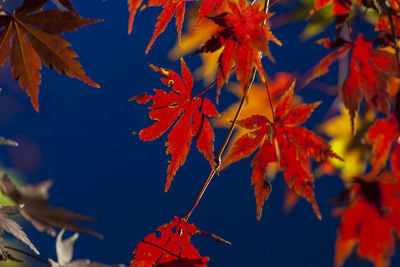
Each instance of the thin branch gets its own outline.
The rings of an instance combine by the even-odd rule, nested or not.
[[[234,119],[231,124],[230,128],[220,149],[218,153],[215,158],[216,166],[211,169],[208,174],[206,179],[195,200],[191,208],[187,214],[182,218],[187,221],[196,207],[214,176],[218,171],[221,165],[221,158],[224,151],[229,141],[235,127],[237,121],[245,102],[256,75],[256,68],[253,68],[252,74],[250,79],[247,85],[244,89],[244,94],[242,98],[239,106],[236,112]]]
[[[273,120],[274,122],[275,120],[275,114],[273,105],[272,100],[272,99],[269,87],[268,80],[265,78],[265,82],[266,88],[268,95],[269,102],[272,114]],[[270,3],[269,0],[265,0],[264,3],[264,7],[263,9],[265,14],[267,14],[269,10]],[[262,58],[262,55],[260,52],[260,62]],[[265,72],[266,71],[263,71],[264,75],[266,78]],[[266,18],[263,23],[266,24]],[[273,2],[276,3],[277,0]]]
[[[215,79],[214,81],[201,91],[196,95],[192,98],[194,99],[198,99],[197,98],[208,90],[212,87],[217,83],[218,79]]]
[[[12,14],[5,9],[1,7],[0,10],[1,11],[5,12],[8,16],[14,17],[16,16]]]
[[[224,151],[232,135],[236,125],[236,123],[241,112],[251,87],[255,79],[256,73],[256,68],[254,67],[252,71],[251,77],[248,83],[244,89],[244,94],[237,110],[233,121],[232,122],[228,132],[222,145],[218,153],[215,158],[216,166],[211,169],[208,174],[206,179],[195,200],[191,208],[187,214],[182,218],[187,221],[198,204],[209,185],[215,174],[217,174],[222,162],[221,158]],[[269,88],[268,81],[265,81],[272,112],[273,118],[275,118],[274,111],[272,103],[272,99]],[[267,14],[269,10],[269,0],[265,0],[264,4],[263,11]],[[251,4],[255,4],[255,0],[251,3]],[[266,20],[264,20],[263,24],[266,24]],[[260,52],[260,61],[262,56]]]
[[[47,260],[41,258],[36,255],[30,253],[13,247],[5,246],[6,249],[10,250],[23,254],[32,258],[36,259],[36,260],[49,265],[51,266],[51,263]]]
[[[394,23],[392,15],[392,11],[393,10],[389,9],[389,13],[388,16],[390,24],[392,36],[393,36],[394,40],[393,39],[395,51],[397,61],[398,69],[398,74],[400,71],[400,58],[399,47],[398,47],[396,35]]]

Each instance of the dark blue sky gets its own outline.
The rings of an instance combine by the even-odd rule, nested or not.
[[[106,236],[103,241],[82,233],[76,244],[75,258],[87,258],[107,263],[129,263],[134,248],[145,236],[155,231],[156,227],[172,220],[174,215],[184,216],[190,207],[209,170],[209,165],[193,146],[187,161],[177,174],[168,193],[164,192],[168,156],[164,155],[166,135],[151,143],[144,143],[130,133],[151,125],[146,106],[127,101],[131,96],[163,86],[159,80],[160,75],[149,68],[146,63],[179,71],[179,64],[168,60],[167,54],[176,41],[174,21],[156,41],[148,55],[144,54],[160,8],[150,8],[136,15],[132,36],[127,34],[128,15],[126,1],[74,1],[81,16],[105,19],[102,23],[88,26],[76,32],[64,34],[75,50],[89,77],[101,85],[101,89],[91,88],[77,80],[68,78],[44,67],[40,89],[40,113],[35,113],[28,99],[16,85],[7,66],[0,69],[0,86],[3,90],[0,99],[0,135],[21,140],[21,153],[1,148],[1,165],[13,167],[11,154],[24,155],[41,165],[26,166],[22,172],[23,182],[32,183],[51,178],[55,182],[50,191],[50,203],[99,218],[100,222],[84,224]],[[274,182],[272,195],[265,204],[261,221],[256,220],[254,191],[250,183],[250,160],[243,160],[227,169],[214,179],[202,200],[190,219],[199,229],[215,233],[232,242],[232,246],[216,243],[206,237],[196,236],[192,239],[202,255],[211,257],[209,266],[262,266],[275,267],[284,266],[303,267],[332,265],[338,219],[330,216],[332,207],[326,200],[337,195],[343,187],[338,177],[326,177],[316,181],[316,192],[323,219],[319,222],[307,201],[301,200],[289,215],[283,215],[282,208],[284,182],[280,174]],[[277,64],[265,61],[265,68],[270,75],[283,71],[304,73],[327,52],[311,42],[299,43],[297,37],[305,24],[298,23],[276,29],[274,33],[283,43],[282,47],[271,45]],[[44,258],[55,258],[54,238],[37,232],[28,223],[23,223],[24,228]],[[325,104],[314,112],[312,123],[321,120],[333,99],[321,93],[307,89],[301,92],[307,103],[323,98]],[[221,104],[217,107],[221,111],[235,98],[223,91]],[[200,64],[199,57],[184,58],[192,71]],[[218,128],[215,146],[220,146],[226,130]],[[345,266],[373,266],[369,263],[349,260]],[[24,141],[35,144],[30,150],[24,150]],[[325,79],[333,84],[336,78],[334,73]],[[392,260],[392,267],[400,263],[400,256]],[[204,86],[198,81],[194,90],[200,91]]]

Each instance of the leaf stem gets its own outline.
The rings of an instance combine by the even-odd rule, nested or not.
[[[275,121],[275,114],[272,102],[272,99],[269,87],[268,81],[265,77],[265,81],[266,89],[268,94],[269,104],[271,109],[273,121]],[[270,2],[269,0],[265,0],[264,3],[264,7],[263,9],[265,14],[267,14],[269,10]],[[260,53],[260,62],[262,58],[262,53]],[[263,23],[265,26],[266,22],[266,18]],[[273,3],[273,4],[276,3],[277,0],[275,0]],[[264,70],[264,76],[266,77]]]
[[[14,251],[25,255],[33,258],[36,259],[36,260],[49,265],[51,266],[51,263],[47,260],[41,258],[36,255],[30,253],[13,247],[5,246],[4,246],[6,249]]]
[[[196,207],[214,176],[216,174],[217,174],[222,162],[221,158],[224,151],[230,139],[241,111],[243,108],[244,104],[255,78],[256,74],[256,68],[253,68],[250,80],[244,89],[244,94],[237,110],[233,121],[232,122],[228,132],[222,145],[218,153],[215,157],[216,166],[211,169],[208,174],[206,179],[195,200],[191,208],[187,214],[182,218],[187,221]]]
[[[269,0],[265,0],[264,3],[264,5],[263,10],[265,14],[267,14],[269,10]],[[266,21],[265,19],[264,23],[265,25]],[[274,2],[276,2],[275,0]]]
[[[192,98],[194,99],[198,99],[197,98],[208,90],[217,83],[218,79],[215,79],[214,81],[201,91],[196,95]]]

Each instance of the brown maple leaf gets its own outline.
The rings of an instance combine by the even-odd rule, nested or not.
[[[5,245],[3,240],[4,232],[5,231],[13,235],[21,241],[30,247],[35,253],[39,254],[39,253],[35,246],[31,242],[23,231],[21,226],[16,222],[9,217],[9,215],[17,214],[20,210],[20,208],[16,206],[1,206],[0,209],[0,256],[1,260],[8,260],[9,255],[6,251]]]
[[[55,235],[55,231],[52,226],[59,228],[64,228],[71,231],[82,232],[88,233],[97,237],[102,238],[102,235],[94,231],[83,227],[74,221],[91,220],[96,220],[96,218],[83,215],[60,208],[53,207],[48,204],[48,191],[52,184],[51,179],[37,184],[25,185],[19,191],[7,176],[5,175],[0,181],[0,187],[1,191],[18,205],[23,205],[23,207],[20,211],[21,215],[30,222],[39,231],[46,231],[48,234]]]
[[[22,6],[16,9],[14,14],[9,14],[5,16],[0,16],[0,66],[2,66],[8,57],[13,76],[19,83],[22,89],[26,90],[36,111],[39,110],[38,98],[39,88],[41,81],[40,68],[41,70],[41,60],[48,68],[53,68],[58,72],[78,79],[92,86],[99,88],[100,86],[89,78],[85,73],[80,63],[76,58],[79,56],[70,48],[71,44],[66,40],[58,36],[66,31],[74,31],[86,25],[101,21],[97,19],[86,19],[73,12],[64,12],[57,9],[41,10],[48,0],[25,0]],[[70,1],[62,1],[67,4]]]

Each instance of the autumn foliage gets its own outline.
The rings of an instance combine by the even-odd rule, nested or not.
[[[334,34],[316,41],[327,50],[304,74],[280,72],[273,76],[275,60],[270,50],[271,41],[282,52],[286,48],[273,33],[274,19],[283,25],[292,22],[290,14],[275,14],[274,7],[280,1],[206,0],[195,3],[184,0],[128,0],[128,33],[132,33],[135,17],[148,7],[160,7],[153,34],[143,53],[149,53],[156,40],[174,17],[177,31],[177,44],[172,53],[180,62],[180,72],[163,66],[148,65],[160,76],[162,85],[148,80],[149,88],[136,88],[131,99],[142,105],[148,104],[148,114],[153,123],[137,133],[141,141],[165,140],[167,158],[165,191],[168,191],[181,166],[186,162],[193,141],[204,157],[210,170],[194,202],[187,213],[157,228],[158,233],[147,235],[135,248],[130,267],[171,266],[206,266],[212,259],[202,256],[191,242],[192,236],[206,235],[219,242],[231,244],[219,236],[200,230],[190,222],[190,218],[215,175],[222,175],[225,168],[235,168],[235,162],[251,157],[251,184],[254,188],[256,219],[261,220],[263,206],[270,196],[274,179],[282,175],[287,189],[284,206],[289,211],[301,197],[309,202],[316,217],[324,223],[316,198],[318,191],[314,179],[333,174],[343,180],[343,191],[337,196],[332,214],[340,218],[335,247],[334,267],[343,266],[351,255],[367,260],[379,267],[390,266],[391,258],[396,252],[396,244],[400,239],[400,86],[400,5],[398,1],[370,1],[316,0],[309,4],[301,2],[307,10],[304,20],[317,16],[328,9],[327,15],[315,26],[322,31],[329,22],[334,22]],[[48,8],[48,0],[26,0],[13,11],[0,7],[0,67],[8,61],[13,76],[29,97],[35,110],[39,111],[39,91],[42,64],[94,87],[101,87],[86,75],[71,44],[60,35],[100,21],[81,17],[70,0],[53,0],[62,9]],[[49,205],[47,191],[53,182],[49,181],[17,188],[5,175],[0,181],[1,192],[13,202],[13,206],[0,206],[0,233],[8,232],[29,246],[35,252],[39,252],[18,224],[9,217],[18,212],[38,230],[56,236],[56,228],[88,233],[101,238],[98,233],[82,226],[76,222],[94,218]],[[317,81],[332,70],[337,64],[339,69],[339,78],[331,93],[336,99],[318,127],[309,123],[322,102],[307,103],[300,98],[304,87],[326,91],[327,86]],[[48,260],[50,266],[104,266],[97,263],[81,260],[72,261],[73,244],[78,236],[62,241],[63,230],[57,237],[58,262]],[[203,87],[196,84],[187,63],[193,57],[201,57],[203,61],[201,78],[210,83]],[[218,106],[225,86],[241,100],[224,110]],[[373,34],[359,30],[353,20],[363,11],[362,19],[373,25]],[[0,240],[0,260],[14,259],[1,235]],[[216,127],[229,128],[222,143],[214,144]],[[15,146],[15,141],[0,137],[0,145]],[[190,26],[187,33],[182,35],[185,18]]]

